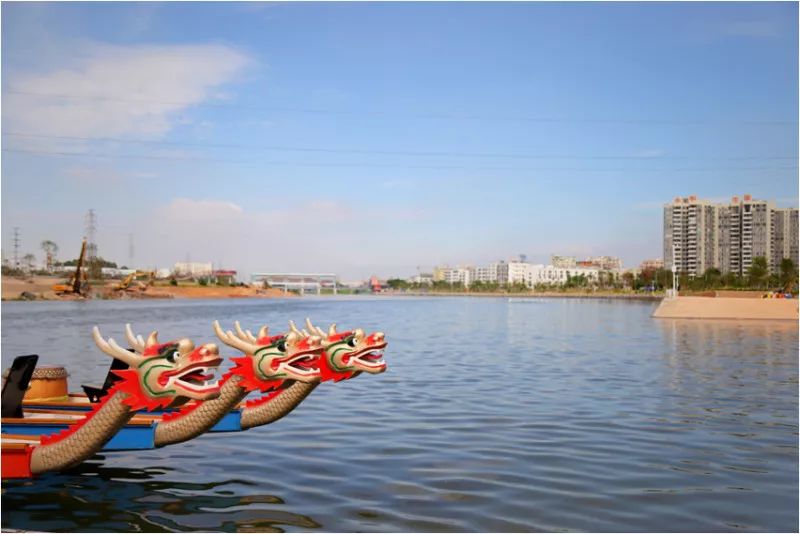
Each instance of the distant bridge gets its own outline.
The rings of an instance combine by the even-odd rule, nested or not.
[[[299,290],[300,294],[304,294],[307,289],[315,290],[316,294],[320,294],[322,287],[332,287],[333,294],[337,294],[337,275],[332,273],[253,273],[251,276],[251,282],[255,284],[266,282],[272,287],[287,289]]]

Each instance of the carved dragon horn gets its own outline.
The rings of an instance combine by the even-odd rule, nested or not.
[[[300,333],[298,332],[290,331],[286,337],[286,343],[290,345],[294,345],[298,343],[303,337],[304,336]]]
[[[256,338],[250,330],[243,330],[240,325],[238,320],[234,322],[238,337],[243,340],[252,343],[256,343]]]
[[[323,340],[327,337],[324,331],[321,329],[313,325],[308,317],[306,319],[306,326],[308,327],[309,331],[315,334],[320,336]]]
[[[289,321],[290,331],[295,334],[299,337],[307,337],[299,330],[298,330],[295,324],[292,320]]]
[[[218,321],[215,320],[212,324],[215,333],[220,340],[227,345],[237,349],[247,354],[254,354],[259,347],[255,344],[240,338],[235,335],[230,331],[224,332],[221,328]]]
[[[145,349],[145,341],[141,335],[135,336],[130,324],[129,323],[125,325],[125,329],[126,337],[130,346],[138,353],[143,353]]]
[[[157,337],[157,331],[154,330],[148,337],[148,338],[145,344],[145,349],[159,344]]]
[[[110,337],[107,342],[101,335],[98,327],[94,326],[92,331],[94,340],[99,349],[111,357],[118,359],[128,364],[129,366],[134,367],[140,363],[140,358],[133,353],[122,348]]]

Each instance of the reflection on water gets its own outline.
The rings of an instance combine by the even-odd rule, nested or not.
[[[16,354],[40,351],[43,363],[66,363],[73,388],[104,374],[108,359],[92,347],[89,330],[96,322],[107,335],[120,336],[123,323],[132,322],[140,332],[158,326],[163,339],[183,335],[210,341],[210,321],[280,324],[309,315],[317,322],[385,330],[389,336],[388,373],[320,387],[290,416],[270,426],[235,434],[207,435],[187,443],[152,451],[108,453],[65,473],[3,484],[2,527],[40,530],[409,531],[477,531],[582,530],[605,531],[796,531],[798,526],[798,381],[797,324],[652,320],[653,303],[563,299],[519,301],[487,298],[382,298],[302,299],[282,301],[7,303],[2,310],[3,366]]]

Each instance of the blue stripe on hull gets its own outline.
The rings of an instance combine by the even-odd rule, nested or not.
[[[155,422],[148,426],[127,426],[122,429],[106,443],[102,450],[107,451],[136,450],[146,450],[155,448],[154,440],[155,432]],[[70,425],[64,424],[30,423],[23,424],[15,423],[3,423],[2,428],[2,433],[29,435],[49,435],[67,429]]]
[[[208,431],[213,433],[222,432],[235,432],[242,431],[241,424],[241,410],[235,409],[227,414],[213,427]],[[26,405],[27,408],[43,408],[54,412],[61,411],[89,411],[92,405],[72,407],[67,407],[40,405]],[[143,414],[152,415],[162,415],[166,412],[163,409],[150,412],[142,412]]]
[[[213,433],[222,432],[237,432],[242,431],[241,424],[241,410],[236,409],[227,414],[213,427],[208,431]]]

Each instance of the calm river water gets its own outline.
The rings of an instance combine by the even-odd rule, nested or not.
[[[798,531],[798,324],[652,320],[653,303],[602,300],[470,298],[354,298],[272,300],[39,302],[2,304],[2,366],[7,367],[14,355],[38,352],[41,362],[68,366],[72,390],[103,377],[110,359],[94,347],[89,330],[96,323],[104,334],[120,340],[127,321],[140,333],[158,327],[161,340],[186,336],[198,341],[212,341],[212,319],[230,325],[236,318],[251,329],[265,322],[275,327],[310,316],[315,322],[387,332],[389,372],[321,386],[292,414],[275,424],[242,433],[207,435],[187,443],[151,451],[105,454],[71,471],[25,482],[3,482],[1,527],[49,531],[188,530],[331,531]]]

